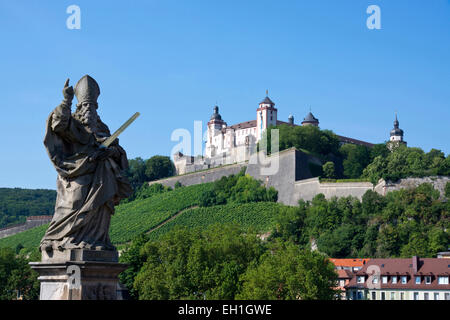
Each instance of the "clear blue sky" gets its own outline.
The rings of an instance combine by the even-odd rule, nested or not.
[[[94,1],[81,0],[61,1],[0,1],[0,101],[1,115],[0,138],[0,187],[55,188],[56,173],[48,158],[42,142],[47,115],[62,101],[61,91],[66,78],[70,78],[73,85],[85,74],[93,76],[100,84],[99,113],[113,132],[137,110],[142,115],[119,139],[131,158],[139,156],[147,158],[156,154],[168,155],[176,143],[169,140],[173,129],[185,128],[193,132],[193,120],[202,120],[205,127],[217,100],[222,118],[230,124],[255,119],[257,105],[264,98],[266,88],[279,111],[279,119],[286,120],[291,112],[299,123],[311,107],[321,126],[338,134],[379,144],[388,139],[396,110],[408,145],[419,147],[427,151],[434,147],[450,154],[450,0],[419,1],[405,0],[388,1],[374,0],[368,1],[206,0]],[[81,7],[81,30],[66,29],[66,8],[73,3]],[[367,8],[371,3],[381,7],[381,30],[370,30],[366,28]]]

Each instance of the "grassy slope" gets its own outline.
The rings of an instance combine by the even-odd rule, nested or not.
[[[158,225],[182,210],[198,205],[198,197],[205,190],[211,188],[212,184],[202,184],[177,189],[166,193],[155,195],[149,198],[120,205],[116,208],[116,212],[111,221],[110,234],[112,242],[116,245],[127,243],[142,232],[146,232]],[[152,233],[152,238],[158,237],[170,230],[176,225],[185,225],[189,227],[198,226],[205,226],[216,223],[233,222],[239,223],[245,228],[253,227],[261,231],[268,231],[273,224],[273,215],[281,205],[276,203],[250,203],[240,205],[232,204],[207,208],[199,208],[188,210]],[[27,248],[37,247],[48,226],[44,225],[0,240],[0,247],[15,247],[20,244]]]

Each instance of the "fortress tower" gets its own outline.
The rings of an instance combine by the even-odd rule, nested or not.
[[[397,118],[397,114],[395,115],[394,128],[391,130],[390,135],[390,140],[388,144],[389,149],[391,149],[402,144],[406,146],[407,145],[406,141],[403,140],[404,131],[403,130],[399,128],[399,122]]]
[[[275,108],[275,104],[267,95],[264,100],[259,103],[259,108],[257,109],[256,128],[256,138],[258,142],[262,137],[264,130],[270,126],[277,126],[277,111],[279,111]],[[265,94],[268,94],[267,90]]]

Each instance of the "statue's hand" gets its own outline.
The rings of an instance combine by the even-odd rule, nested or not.
[[[63,91],[64,101],[70,103],[72,102],[74,95],[74,90],[72,86],[69,87],[69,79],[67,79],[64,86]]]
[[[115,155],[116,151],[115,149],[107,147],[102,147],[104,148],[100,148],[93,153],[93,155],[89,157],[89,161],[91,162],[99,160],[103,160],[109,157],[113,157]]]

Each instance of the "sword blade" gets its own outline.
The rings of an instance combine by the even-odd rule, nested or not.
[[[114,134],[109,137],[102,143],[100,147],[107,147],[127,128],[140,114],[141,113],[137,112],[129,119],[118,129],[114,132]]]

